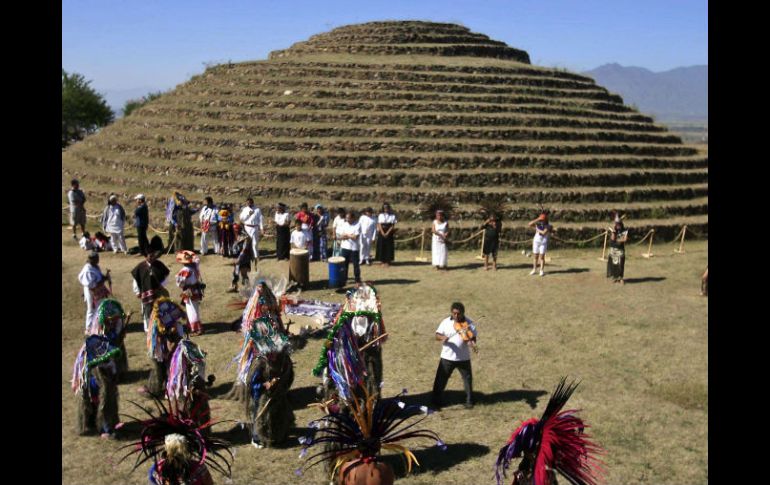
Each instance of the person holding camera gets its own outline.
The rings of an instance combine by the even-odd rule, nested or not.
[[[176,274],[176,283],[182,290],[181,298],[185,306],[188,321],[190,325],[192,335],[200,335],[204,333],[201,322],[199,309],[200,301],[202,301],[205,285],[202,280],[199,268],[200,259],[193,251],[183,250],[176,254],[176,258],[177,262],[182,263],[184,267]]]

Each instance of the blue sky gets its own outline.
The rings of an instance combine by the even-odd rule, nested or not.
[[[677,67],[708,63],[708,2],[684,0],[572,0],[492,1],[344,0],[266,1],[194,0],[62,0],[62,68],[81,73],[101,92],[134,89],[169,89],[203,71],[206,63],[265,59],[270,51],[289,47],[293,43],[342,25],[378,20],[402,20],[411,19],[461,23],[470,29],[529,52],[533,64],[561,67],[580,72],[611,62],[661,71]]]

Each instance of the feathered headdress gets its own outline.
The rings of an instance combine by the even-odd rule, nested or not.
[[[508,204],[503,195],[488,194],[479,202],[481,215],[486,218],[494,215],[500,220],[504,217]]]
[[[354,312],[356,315],[351,318],[351,326],[353,331],[359,338],[359,345],[377,339],[385,333],[385,328],[380,309],[381,307],[380,300],[376,290],[373,286],[363,284],[353,290],[349,290],[346,295],[346,300],[343,307],[343,312]],[[387,335],[381,339],[376,341],[372,346],[378,346],[385,342]]]
[[[541,419],[533,418],[523,422],[510,437],[507,444],[500,449],[495,469],[495,475],[498,485],[502,485],[504,477],[512,459],[524,456],[517,473],[522,475],[526,482],[535,485],[552,485],[550,470],[557,471],[573,484],[595,485],[603,472],[595,455],[602,452],[601,447],[591,442],[583,430],[588,426],[575,414],[577,410],[561,411],[578,385],[575,381],[566,385],[566,378],[562,378],[550,399]]]
[[[246,385],[249,369],[254,359],[273,353],[281,352],[288,347],[288,335],[282,329],[277,321],[273,319],[272,315],[263,315],[251,321],[248,332],[244,337],[244,342],[240,352],[233,360],[238,366],[236,379]]]
[[[230,307],[238,309],[243,309],[241,330],[244,334],[248,334],[251,328],[251,322],[265,315],[265,313],[270,315],[273,320],[277,322],[282,332],[283,326],[280,315],[281,310],[280,305],[280,298],[284,293],[287,286],[287,280],[285,277],[278,279],[267,277],[269,278],[255,278],[255,283],[253,287],[242,290],[241,294],[246,300],[233,302]]]
[[[113,341],[122,331],[126,315],[119,301],[113,298],[106,298],[101,300],[95,312],[89,331],[92,334],[105,335]]]
[[[119,449],[134,448],[121,458],[120,463],[132,455],[137,455],[132,471],[151,459],[153,463],[150,472],[151,481],[158,484],[180,484],[193,483],[208,471],[206,466],[230,478],[232,461],[234,457],[229,444],[223,440],[204,435],[203,431],[216,423],[207,422],[199,426],[190,414],[179,408],[168,407],[156,396],[152,396],[159,415],[154,415],[151,409],[130,401],[150,417],[143,420],[128,416],[142,425],[141,439]],[[125,423],[120,423],[117,428],[122,427]]]
[[[425,200],[421,206],[421,211],[427,220],[433,220],[437,211],[442,211],[447,221],[451,217],[454,207],[453,203],[444,195],[440,193],[431,193],[426,196]]]
[[[419,466],[419,462],[410,450],[400,442],[412,438],[428,438],[435,441],[435,445],[445,450],[446,446],[435,432],[427,429],[413,429],[432,412],[425,406],[407,405],[395,398],[378,400],[375,396],[365,395],[365,400],[354,397],[351,401],[351,414],[333,412],[310,423],[310,435],[298,439],[303,446],[300,457],[304,457],[309,447],[318,444],[335,444],[307,458],[306,469],[324,461],[332,462],[332,477],[344,462],[355,461],[348,471],[354,466],[378,460],[380,453],[384,450],[395,451],[404,455],[407,465],[407,472],[411,472],[413,462]],[[407,424],[408,419],[420,414],[424,415],[417,421]],[[302,475],[303,468],[296,470],[296,475]]]
[[[196,344],[190,340],[181,340],[176,348],[169,361],[167,385],[166,386],[166,393],[170,401],[180,402],[191,396],[194,386],[195,380],[198,378],[205,381],[206,363],[206,353]]]

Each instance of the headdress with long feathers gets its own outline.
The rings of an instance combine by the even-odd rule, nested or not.
[[[495,468],[495,475],[498,485],[502,485],[512,459],[524,456],[518,471],[532,478],[532,485],[552,485],[548,470],[555,470],[565,477],[571,484],[588,485],[595,485],[603,472],[599,460],[594,456],[602,452],[601,447],[593,443],[583,431],[588,426],[575,414],[577,410],[561,411],[579,383],[573,382],[567,385],[565,376],[560,381],[551,397],[541,419],[532,418],[522,423],[511,436],[507,444],[500,449]]]

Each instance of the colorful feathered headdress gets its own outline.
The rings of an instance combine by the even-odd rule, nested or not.
[[[158,413],[154,414],[152,408],[148,408],[131,401],[129,401],[150,417],[143,420],[130,416],[134,420],[142,425],[141,439],[119,449],[133,448],[119,461],[121,462],[133,455],[137,455],[132,471],[151,460],[153,464],[150,471],[150,479],[156,484],[179,484],[196,483],[204,474],[208,474],[208,467],[230,478],[232,461],[234,457],[229,445],[226,441],[206,435],[203,431],[216,423],[207,422],[199,425],[192,416],[181,408],[168,407],[156,396],[152,396]],[[118,428],[122,427],[125,423],[119,423]]]
[[[378,461],[380,453],[384,450],[394,451],[404,455],[407,465],[407,472],[411,471],[413,463],[420,465],[414,454],[400,442],[413,438],[427,438],[435,441],[435,445],[445,450],[446,446],[435,432],[427,429],[415,429],[416,425],[423,421],[432,411],[425,406],[407,405],[396,398],[380,399],[365,394],[364,400],[354,397],[351,401],[351,414],[333,412],[310,423],[310,435],[298,439],[303,446],[300,457],[304,457],[309,447],[318,444],[330,444],[334,446],[324,446],[323,450],[308,457],[306,469],[324,461],[332,462],[332,477],[345,462],[353,462],[346,471],[359,464]],[[417,421],[407,424],[409,420],[418,415],[423,415]],[[296,470],[296,475],[302,475],[303,468]]]
[[[502,485],[512,458],[523,458],[512,483],[539,485],[552,485],[554,471],[558,472],[573,484],[595,485],[603,471],[595,455],[602,453],[601,447],[593,443],[583,431],[588,426],[575,414],[577,410],[561,411],[578,385],[575,381],[566,385],[566,377],[560,381],[540,419],[533,418],[523,422],[510,437],[507,444],[500,449],[495,469],[495,475],[498,485]]]
[[[73,368],[73,376],[71,381],[72,389],[75,393],[88,392],[88,377],[90,369],[96,366],[104,364],[110,364],[111,360],[120,355],[121,349],[113,344],[107,337],[100,335],[91,335],[86,338],[85,342],[78,352]]]
[[[126,315],[119,301],[113,298],[104,298],[98,305],[89,330],[91,334],[97,334],[106,335],[112,339],[122,332]]]

